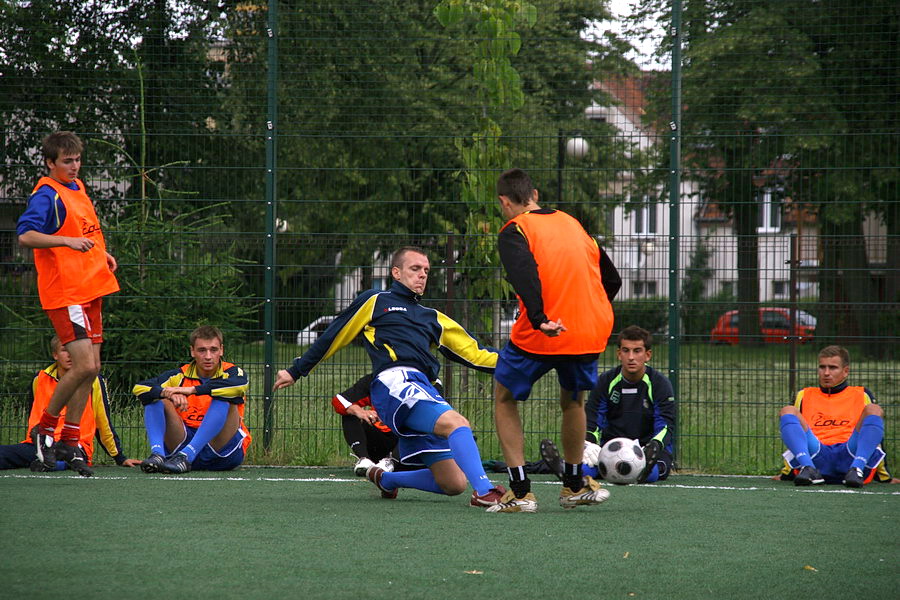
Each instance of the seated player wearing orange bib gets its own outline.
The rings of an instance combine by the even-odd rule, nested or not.
[[[130,467],[139,465],[141,461],[125,457],[119,438],[112,425],[109,409],[107,382],[101,374],[93,382],[89,397],[90,409],[83,412],[80,422],[80,443],[75,457],[69,463],[59,460],[53,470],[64,470],[68,468],[75,470],[90,469],[93,455],[95,433],[97,440],[106,452],[119,466]],[[40,419],[59,381],[72,365],[71,357],[55,335],[50,341],[51,353],[55,362],[37,373],[32,383],[31,396],[32,402],[27,431],[31,432]],[[37,459],[35,445],[29,434],[21,443],[0,446],[0,469],[12,469],[30,467],[36,471],[48,471],[43,462]],[[65,418],[65,408],[59,416],[61,425]],[[56,435],[63,434],[61,428]]]
[[[799,392],[793,405],[784,407],[780,413],[781,436],[788,450],[784,454],[787,465],[782,472],[783,478],[788,478],[793,469],[798,469],[793,479],[796,486],[806,486],[827,482],[834,483],[843,482],[847,487],[860,488],[878,474],[879,480],[890,481],[890,476],[884,467],[884,453],[879,446],[884,436],[883,410],[876,403],[872,392],[862,386],[850,386],[847,382],[850,367],[849,354],[845,348],[833,345],[822,349],[818,355],[818,387],[808,387]]]
[[[117,267],[115,259],[108,253],[99,220],[83,183],[78,177],[81,165],[82,142],[73,132],[64,131],[51,134],[43,140],[42,151],[49,174],[39,180],[17,225],[19,245],[33,249],[40,301],[56,332],[72,359],[72,367],[60,378],[47,406],[30,434],[37,456],[47,470],[55,470],[57,459],[69,463],[78,458],[77,449],[81,435],[79,424],[93,383],[101,370],[100,349],[103,341],[102,314],[102,297],[120,290],[114,272]],[[66,415],[61,431],[57,432],[59,417],[65,407]],[[69,464],[82,475],[90,476],[92,471]],[[59,442],[54,442],[55,433],[59,433]]]
[[[190,334],[192,362],[135,385],[132,392],[144,405],[145,423],[151,454],[140,466],[145,473],[185,473],[192,470],[224,471],[234,469],[243,462],[251,437],[243,421],[244,406],[249,385],[246,373],[241,368],[223,360],[223,337],[219,328],[201,325]]]

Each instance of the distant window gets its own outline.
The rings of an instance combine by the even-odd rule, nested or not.
[[[652,235],[657,233],[657,203],[656,199],[649,196],[644,196],[640,202],[632,201],[632,205],[631,210],[634,216],[634,233],[640,235]]]
[[[783,298],[788,296],[789,291],[788,282],[786,281],[772,281],[772,291],[773,297]]]
[[[762,327],[769,329],[787,329],[789,325],[788,317],[780,311],[764,311],[762,317]]]
[[[770,189],[765,189],[760,196],[759,216],[757,233],[777,233],[781,231],[782,217],[782,204],[781,200],[782,192]]]
[[[633,296],[638,297],[642,297],[657,296],[657,281],[652,281],[632,280],[632,288]]]

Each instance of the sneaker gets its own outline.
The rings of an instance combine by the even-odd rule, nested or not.
[[[374,464],[373,466],[369,467],[366,473],[366,477],[380,490],[382,499],[395,499],[398,494],[398,489],[389,490],[383,487],[381,483],[381,480],[384,473],[384,469]]]
[[[395,469],[395,462],[391,455],[387,455],[376,463],[376,464],[386,472],[393,472]]]
[[[526,512],[533,513],[537,511],[537,506],[536,499],[533,493],[529,491],[523,498],[517,498],[512,490],[507,490],[498,503],[487,507],[486,511],[493,513],[500,512],[509,513]]]
[[[540,443],[540,454],[543,460],[548,467],[556,476],[561,481],[563,478],[564,470],[564,466],[557,447],[550,439],[542,439]]]
[[[54,444],[54,439],[52,434],[44,434],[40,433],[40,426],[35,424],[30,433],[30,437],[35,445],[36,453],[36,459],[31,465],[31,471],[54,471],[56,468],[56,454]]]
[[[191,469],[191,465],[184,453],[180,452],[170,458],[165,460],[160,467],[160,472],[167,473],[180,474],[189,472]]]
[[[584,485],[580,490],[574,491],[564,485],[560,493],[559,503],[562,507],[568,509],[583,505],[589,505],[600,504],[609,498],[610,493],[591,477],[587,476],[583,478]]]
[[[824,483],[824,478],[814,466],[802,466],[794,479],[794,486],[807,486]]]
[[[163,472],[163,466],[165,459],[161,454],[153,453],[141,463],[140,468],[145,473],[156,473]]]
[[[848,487],[855,488],[860,488],[865,484],[863,470],[860,468],[852,467],[846,474],[843,480],[843,484]]]
[[[76,472],[83,477],[91,477],[94,473],[93,469],[89,467],[83,450],[79,447],[75,447],[62,443],[58,443],[55,447],[55,454],[57,459],[65,462],[67,468]]]
[[[645,464],[636,481],[637,484],[645,483],[657,461],[663,449],[662,444],[658,440],[652,439],[642,449],[645,456]]]
[[[474,489],[470,501],[470,506],[483,508],[498,505],[506,492],[506,488],[499,484],[498,486],[492,487],[489,491],[482,495],[477,494]]]
[[[367,457],[363,457],[358,460],[354,467],[354,471],[355,475],[361,477],[365,477],[367,472],[368,468],[376,464]]]

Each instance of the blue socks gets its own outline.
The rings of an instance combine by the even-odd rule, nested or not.
[[[806,433],[796,415],[790,414],[780,416],[780,423],[781,437],[785,445],[794,455],[797,462],[802,466],[814,466],[813,462],[809,454]]]
[[[864,469],[868,460],[884,437],[884,425],[883,420],[880,416],[874,415],[869,415],[863,420],[857,433],[857,437],[855,454],[855,458],[851,464],[851,468],[857,468]]]
[[[480,495],[486,494],[493,486],[486,474],[483,467],[480,453],[474,439],[471,429],[467,427],[458,427],[447,438],[455,461],[465,475],[475,491]]]
[[[382,486],[388,489],[394,489],[399,487],[416,489],[439,494],[444,494],[443,490],[439,487],[433,475],[428,468],[413,471],[393,472],[383,472],[381,480]]]
[[[151,453],[165,456],[164,440],[166,425],[166,421],[163,401],[160,400],[144,407],[145,430],[146,430]]]
[[[222,429],[227,419],[230,403],[221,400],[213,399],[204,417],[191,442],[180,451],[187,456],[188,462],[193,462],[199,451],[203,449]]]

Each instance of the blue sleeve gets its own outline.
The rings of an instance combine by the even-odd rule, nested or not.
[[[212,378],[207,380],[199,385],[195,386],[195,394],[200,395],[209,395],[216,399],[223,400],[238,405],[244,403],[244,399],[248,392],[249,388],[248,376],[241,367],[233,366],[224,372],[224,376],[220,378]]]
[[[350,305],[339,314],[303,355],[295,358],[287,370],[295,381],[300,377],[308,375],[311,370],[322,361],[330,357],[341,348],[349,344],[363,329],[371,321],[373,314],[373,308],[379,294],[378,290],[366,290],[358,295]]]
[[[66,218],[66,211],[65,206],[54,189],[48,185],[42,185],[30,198],[26,210],[20,217],[17,224],[17,236],[32,230],[51,235],[57,232]]]
[[[654,383],[654,393],[655,397],[652,399],[654,408],[654,425],[653,432],[655,438],[659,439],[662,432],[662,437],[661,441],[665,447],[669,447],[672,442],[675,429],[676,415],[676,410],[674,392],[670,380],[657,371],[658,381]]]
[[[154,378],[148,379],[140,382],[133,387],[132,392],[144,406],[157,402],[161,397],[163,387],[179,386],[183,378],[183,372],[179,369],[172,369]]]

